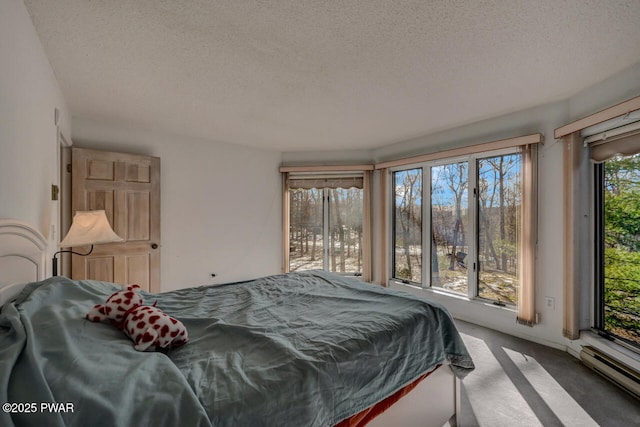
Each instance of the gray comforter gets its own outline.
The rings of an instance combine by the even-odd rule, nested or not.
[[[158,307],[185,323],[191,342],[166,354],[136,352],[130,339],[112,325],[84,321],[84,315],[94,304],[101,303],[119,288],[109,282],[73,281],[59,277],[28,285],[15,303],[5,304],[0,315],[0,404],[14,403],[13,408],[0,412],[0,425],[72,426],[330,426],[380,401],[438,364],[449,363],[461,379],[474,367],[448,312],[440,304],[321,271],[315,271],[266,277],[252,281],[216,286],[205,286],[152,295],[143,293],[147,305],[157,300]]]

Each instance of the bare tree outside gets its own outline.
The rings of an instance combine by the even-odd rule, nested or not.
[[[353,188],[349,189],[329,189],[330,212],[329,217],[329,226],[331,242],[330,249],[330,270],[335,272],[352,273],[358,273],[362,271],[362,221],[363,217],[362,206],[362,190]]]
[[[293,189],[289,191],[290,203],[290,234],[289,243],[290,271],[317,269],[323,269],[323,193],[322,189]]]
[[[432,285],[465,294],[468,294],[467,263],[468,248],[467,233],[465,229],[468,220],[468,162],[463,162],[431,167],[431,221],[432,243]]]
[[[518,263],[520,228],[521,184],[521,154],[513,154],[482,159],[478,159],[478,227],[478,251],[479,257],[478,293],[480,297],[516,305],[519,284],[518,273]]]
[[[358,188],[314,188],[310,189],[293,189],[289,190],[290,206],[289,270],[294,271],[324,268],[326,261],[329,271],[354,274],[362,272],[363,210],[363,190]]]
[[[395,225],[394,234],[394,268],[393,277],[412,282],[421,283],[422,277],[422,168],[393,172]]]
[[[423,205],[423,167],[393,172],[394,230],[394,277],[411,282],[422,283],[422,212],[430,212],[430,234],[424,239],[430,246],[429,285],[466,295],[477,296],[510,304],[517,304],[519,285],[519,261],[521,230],[522,178],[522,153],[514,153],[474,159],[475,165],[465,160],[431,166],[425,169],[430,173],[429,206]],[[471,272],[478,274],[471,274],[478,282],[468,283]],[[468,176],[473,168],[475,176]]]

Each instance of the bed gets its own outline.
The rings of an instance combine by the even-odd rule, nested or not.
[[[120,287],[111,283],[92,281],[73,281],[63,277],[44,278],[45,239],[34,229],[23,223],[0,219],[0,369],[0,425],[187,426],[361,426],[409,425],[410,414],[415,412],[415,426],[455,424],[460,381],[474,366],[448,312],[440,305],[406,294],[322,271],[313,271],[271,276],[245,282],[190,288],[157,294],[143,293],[144,299],[184,323],[191,339],[185,346],[165,352],[137,352],[128,337],[110,324],[85,321],[84,314],[95,304],[103,302]]]

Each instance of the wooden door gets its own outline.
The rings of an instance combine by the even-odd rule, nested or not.
[[[160,292],[160,158],[78,148],[72,148],[72,212],[104,209],[114,231],[123,238],[123,242],[95,245],[92,254],[85,257],[72,255],[72,279],[89,279],[107,281],[122,284],[138,284],[145,290],[152,292]],[[88,251],[89,247],[73,249],[79,252]]]

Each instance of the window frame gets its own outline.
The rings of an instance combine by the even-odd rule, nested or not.
[[[458,298],[462,297],[468,300],[474,300],[484,303],[493,303],[498,301],[479,296],[479,285],[478,281],[479,273],[478,265],[479,211],[478,207],[479,199],[477,192],[479,179],[478,172],[478,160],[516,154],[522,155],[521,145],[447,157],[390,167],[387,179],[387,185],[389,189],[387,205],[390,206],[391,213],[388,217],[391,238],[389,242],[389,261],[390,269],[387,284],[400,283],[416,287],[424,290]],[[432,285],[431,251],[432,219],[432,167],[454,164],[461,162],[467,162],[467,223],[465,224],[468,244],[468,258],[472,260],[472,265],[467,264],[467,295]],[[418,168],[422,169],[422,263],[421,282],[408,282],[400,278],[394,277],[395,267],[395,192],[394,173]],[[516,310],[516,304],[501,302],[501,306],[510,310]]]
[[[593,229],[594,237],[594,255],[593,310],[593,328],[600,333],[606,333],[604,329],[604,260],[604,190],[603,186],[604,182],[604,163],[593,164],[594,174],[593,197],[594,203],[594,225]]]
[[[427,231],[431,241],[431,232],[433,228],[432,203],[432,168],[434,167],[465,163],[467,164],[467,187],[466,191],[467,205],[467,224],[465,225],[468,236],[468,256],[475,257],[476,239],[476,222],[475,220],[477,207],[471,183],[468,177],[475,176],[476,172],[476,165],[474,157],[478,153],[465,156],[459,156],[437,160],[432,162],[429,166],[428,182],[429,196],[429,221]],[[476,299],[477,293],[473,286],[469,286],[470,283],[474,283],[476,279],[474,268],[467,268],[466,282],[467,288],[467,294],[448,290],[444,288],[430,284],[426,287],[457,296],[464,296],[469,299]],[[428,275],[430,281],[433,277],[433,271],[431,268],[432,246],[430,243],[429,248],[429,270]],[[473,181],[477,181],[477,176]]]
[[[389,251],[390,255],[391,277],[395,273],[396,267],[396,249],[395,245],[396,239],[396,229],[395,225],[396,215],[396,204],[395,191],[389,191],[391,197],[390,201],[391,213],[389,216],[391,224],[389,228],[391,236],[390,243],[391,250]],[[424,181],[425,174],[423,166],[419,166],[415,167],[390,169],[389,180],[391,184],[388,188],[395,189],[395,182],[394,177],[396,172],[415,170],[420,170],[420,173],[423,180],[420,195],[422,204],[424,205],[425,186]],[[425,213],[423,208],[421,215],[421,247],[422,258],[421,263],[424,267],[425,257],[424,239],[425,231]],[[415,286],[422,286],[421,284],[424,280],[423,272],[421,270],[421,282],[416,282],[408,279],[394,278],[396,280],[400,281],[404,284],[411,284]]]
[[[355,277],[361,277],[366,280],[370,280],[371,272],[370,259],[368,254],[371,250],[370,242],[371,238],[370,212],[371,208],[370,204],[371,178],[370,173],[373,169],[373,165],[352,165],[354,166],[335,167],[331,166],[325,167],[308,166],[294,167],[280,167],[283,180],[283,248],[284,252],[282,270],[284,274],[291,271],[291,259],[289,250],[291,237],[290,232],[291,222],[290,218],[291,212],[290,194],[293,189],[289,187],[288,180],[294,180],[343,179],[348,180],[352,179],[361,180],[362,202],[362,229],[361,268],[359,272],[335,272],[341,275]],[[322,253],[323,270],[330,271],[330,248],[325,244],[330,243],[331,213],[331,204],[329,191],[332,187],[317,187],[312,187],[320,192],[322,199],[322,240],[324,245]]]

